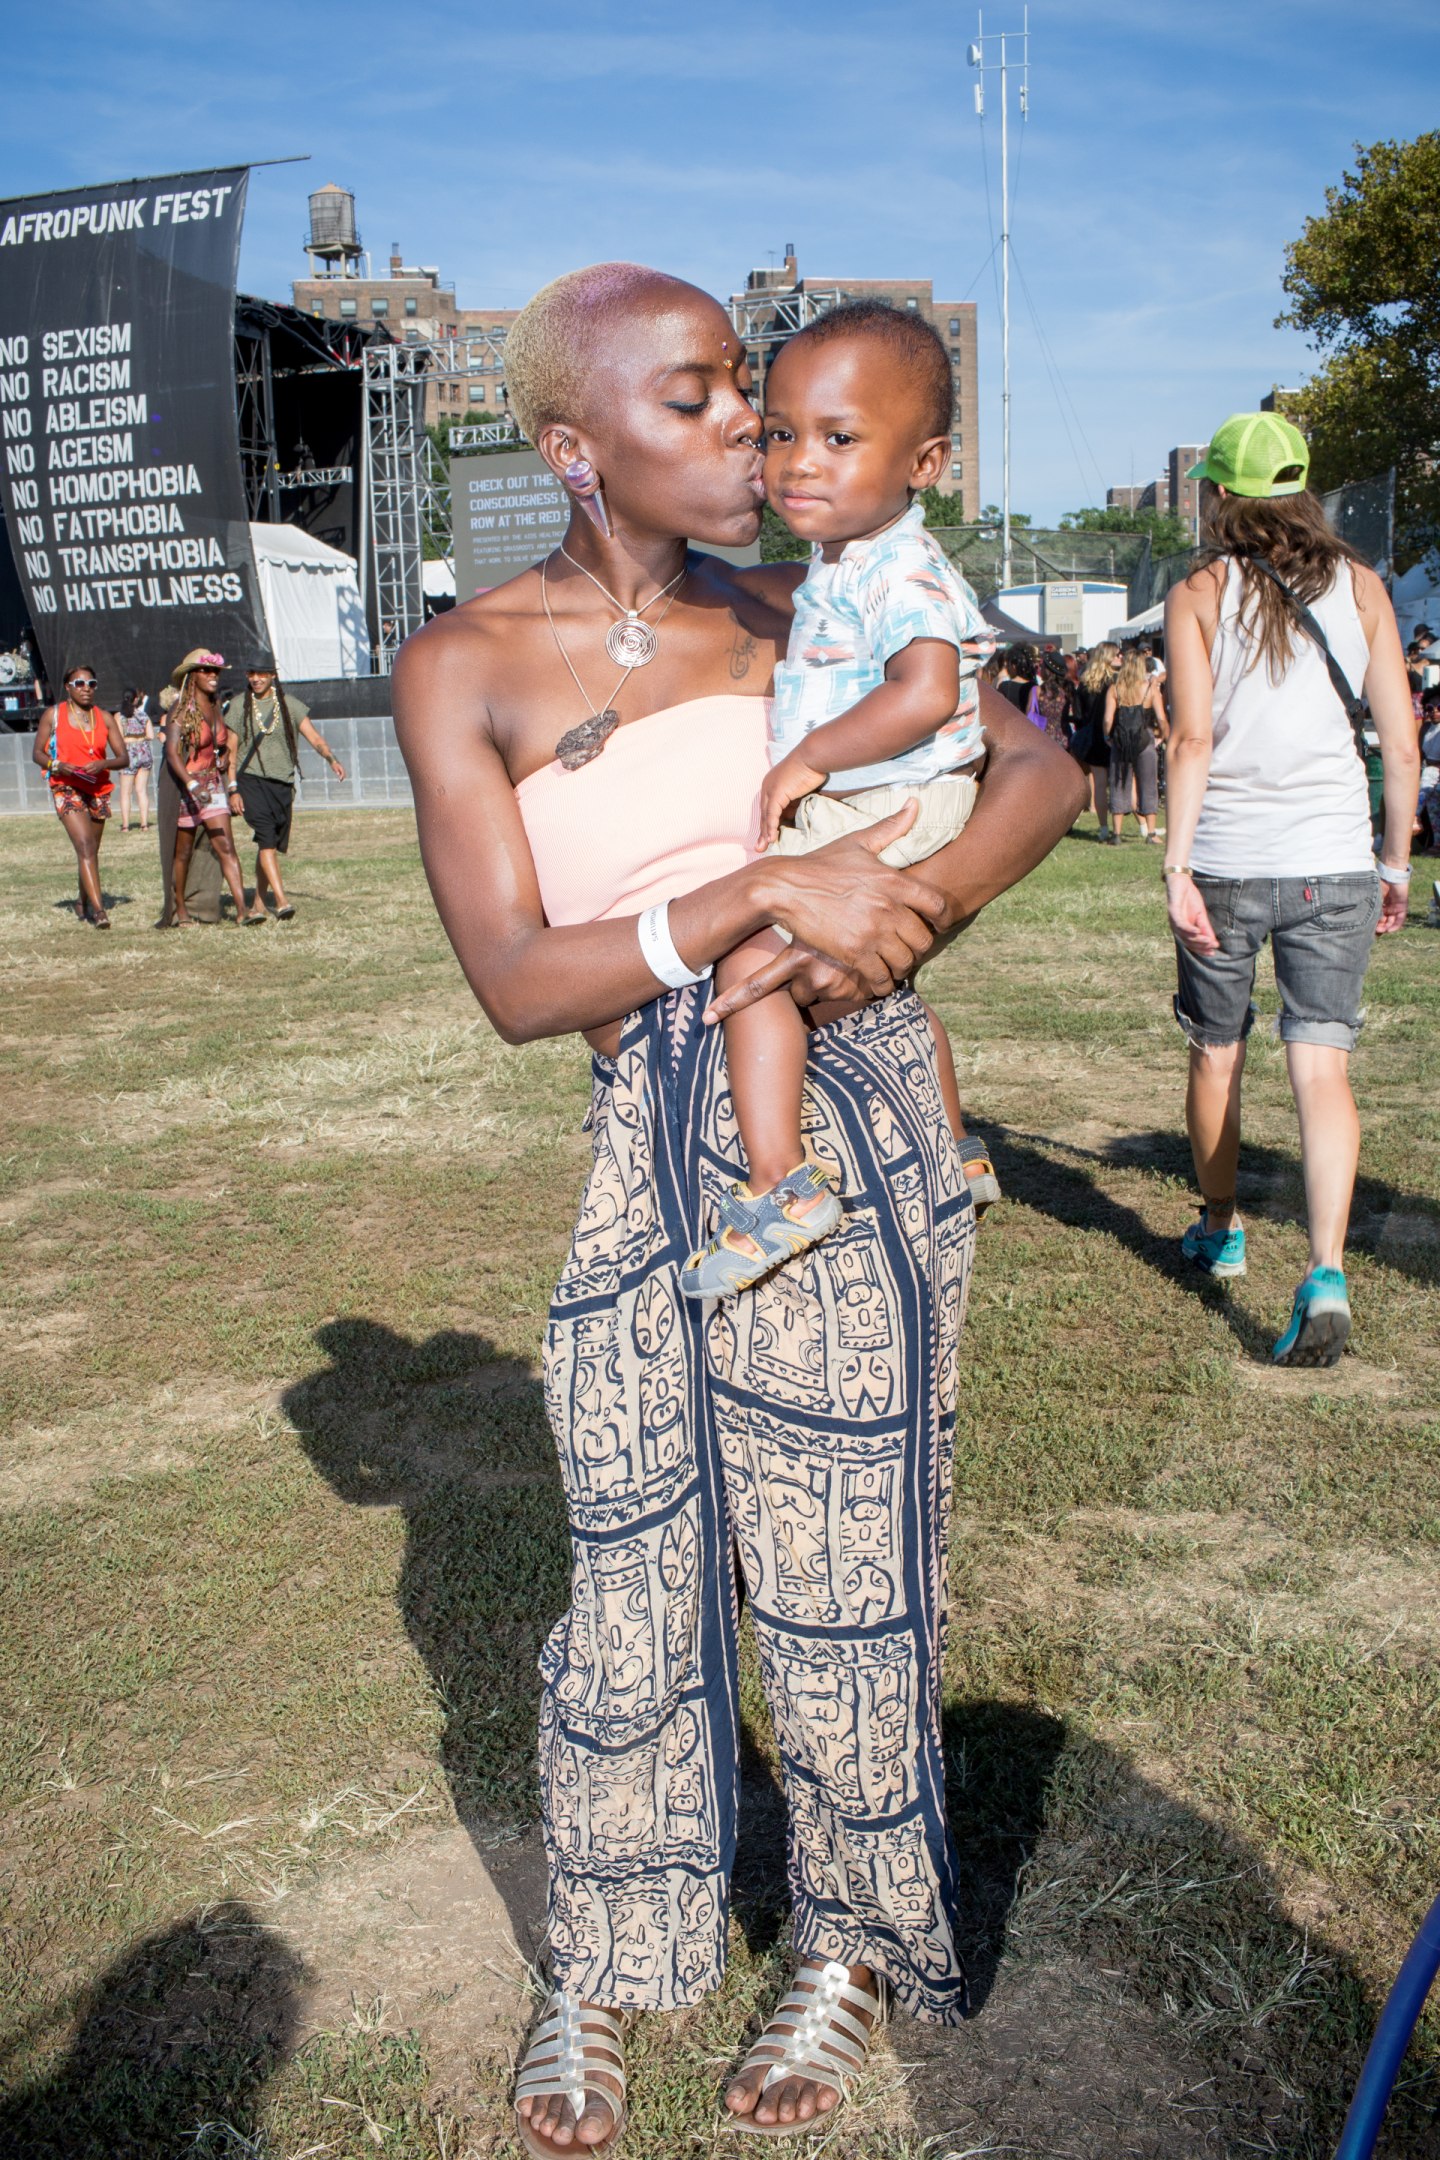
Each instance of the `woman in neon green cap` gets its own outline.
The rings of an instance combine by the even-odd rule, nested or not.
[[[1186,1260],[1216,1278],[1245,1273],[1245,1233],[1236,1212],[1241,1086],[1257,951],[1269,938],[1281,1000],[1280,1031],[1299,1119],[1310,1243],[1309,1266],[1273,1355],[1277,1363],[1324,1366],[1337,1362],[1352,1325],[1342,1258],[1361,1137],[1347,1067],[1362,1021],[1361,994],[1374,933],[1397,931],[1405,920],[1419,763],[1407,679],[1394,614],[1381,580],[1332,530],[1318,501],[1305,490],[1310,453],[1300,432],[1279,414],[1243,413],[1226,420],[1191,476],[1200,476],[1204,555],[1165,605],[1171,712],[1165,888],[1180,977],[1174,1012],[1190,1043],[1187,1121],[1203,1206],[1181,1242]],[[1373,855],[1361,697],[1367,700],[1384,767],[1384,842],[1378,869]]]

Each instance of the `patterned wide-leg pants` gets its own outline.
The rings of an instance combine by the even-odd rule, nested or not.
[[[846,1209],[841,1228],[753,1291],[719,1306],[682,1299],[676,1271],[708,1227],[712,1198],[741,1173],[719,1029],[702,1028],[703,990],[658,999],[628,1020],[616,1061],[595,1061],[594,1165],[550,1315],[545,1386],[565,1482],[573,1544],[573,1601],[542,1653],[541,1786],[551,1878],[550,1944],[556,1984],[607,2005],[675,2009],[715,1987],[723,1974],[737,1807],[737,1616],[733,1556],[738,1545],[784,1771],[796,1950],[881,1970],[911,2014],[946,2023],[963,2016],[966,1985],[955,1942],[956,1859],[944,1816],[940,1702],[951,1440],[974,1216],[937,1087],[932,1040],[919,999],[906,990],[812,1035],[805,1118],[808,1147],[837,1174]]]

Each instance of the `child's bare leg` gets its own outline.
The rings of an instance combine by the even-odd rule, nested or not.
[[[807,1032],[801,1014],[786,991],[778,991],[742,1009],[723,1022],[730,1092],[748,1164],[748,1181],[754,1193],[766,1192],[803,1161],[802,1105],[807,1049]],[[784,948],[774,933],[762,933],[717,963],[716,982],[722,992],[744,982]]]
[[[947,1033],[936,1011],[926,1001],[925,1008],[936,1047],[939,1085],[942,1099],[953,1136],[962,1148],[967,1138],[953,1053]]]

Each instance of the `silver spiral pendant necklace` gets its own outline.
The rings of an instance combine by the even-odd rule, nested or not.
[[[616,665],[627,671],[648,664],[654,657],[658,647],[655,631],[641,619],[646,612],[678,587],[686,575],[686,566],[639,609],[626,609],[595,576],[572,556],[561,542],[558,550],[572,566],[581,572],[602,594],[622,619],[615,622],[605,634],[606,652]]]
[[[607,651],[622,671],[602,709],[592,709],[587,719],[563,733],[555,745],[555,757],[565,771],[576,771],[596,759],[621,721],[613,701],[634,666],[646,664],[658,647],[654,631],[638,621],[638,612],[625,611],[626,620],[613,625],[606,638]],[[545,559],[540,566],[542,606],[559,655],[586,705],[592,703],[561,640],[548,599]],[[670,611],[687,571],[683,570],[646,604],[647,609],[665,594],[670,594],[659,620]],[[624,658],[612,640],[631,637],[636,630],[649,648],[635,655],[627,644]],[[561,546],[561,553],[587,576],[582,567]]]

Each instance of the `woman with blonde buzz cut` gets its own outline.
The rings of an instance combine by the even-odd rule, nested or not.
[[[974,1215],[938,1090],[934,1041],[910,979],[921,958],[1048,852],[1076,810],[1074,764],[997,698],[984,699],[991,761],[971,825],[920,870],[887,869],[877,852],[909,828],[915,808],[801,857],[757,856],[758,796],[768,767],[766,705],[802,565],[736,567],[689,544],[746,548],[760,529],[761,459],[745,349],[722,306],[690,284],[631,264],[602,264],[555,281],[510,330],[506,379],[521,425],[572,498],[565,538],[535,567],[426,626],[397,657],[394,703],[433,897],[469,983],[507,1041],[583,1032],[593,1051],[593,1163],[549,1318],[544,1370],[573,1543],[572,1601],[543,1648],[539,1779],[550,1876],[550,1992],[523,2054],[516,2083],[517,2134],[532,2155],[610,2152],[625,2125],[625,2030],[638,2013],[681,2009],[717,1987],[724,1969],[738,1789],[737,1552],[785,1770],[796,1975],[725,2092],[735,2124],[771,2135],[798,2134],[838,2105],[862,2064],[888,1989],[915,2015],[955,2022],[966,2004],[956,1937],[957,1862],[944,1817],[939,1685],[951,1432]],[[733,1304],[686,1300],[677,1279],[740,1169],[717,1018],[783,984],[811,1022],[806,1143],[847,1197],[843,1226]],[[765,926],[779,924],[794,942],[747,985],[712,999],[713,963]]]

